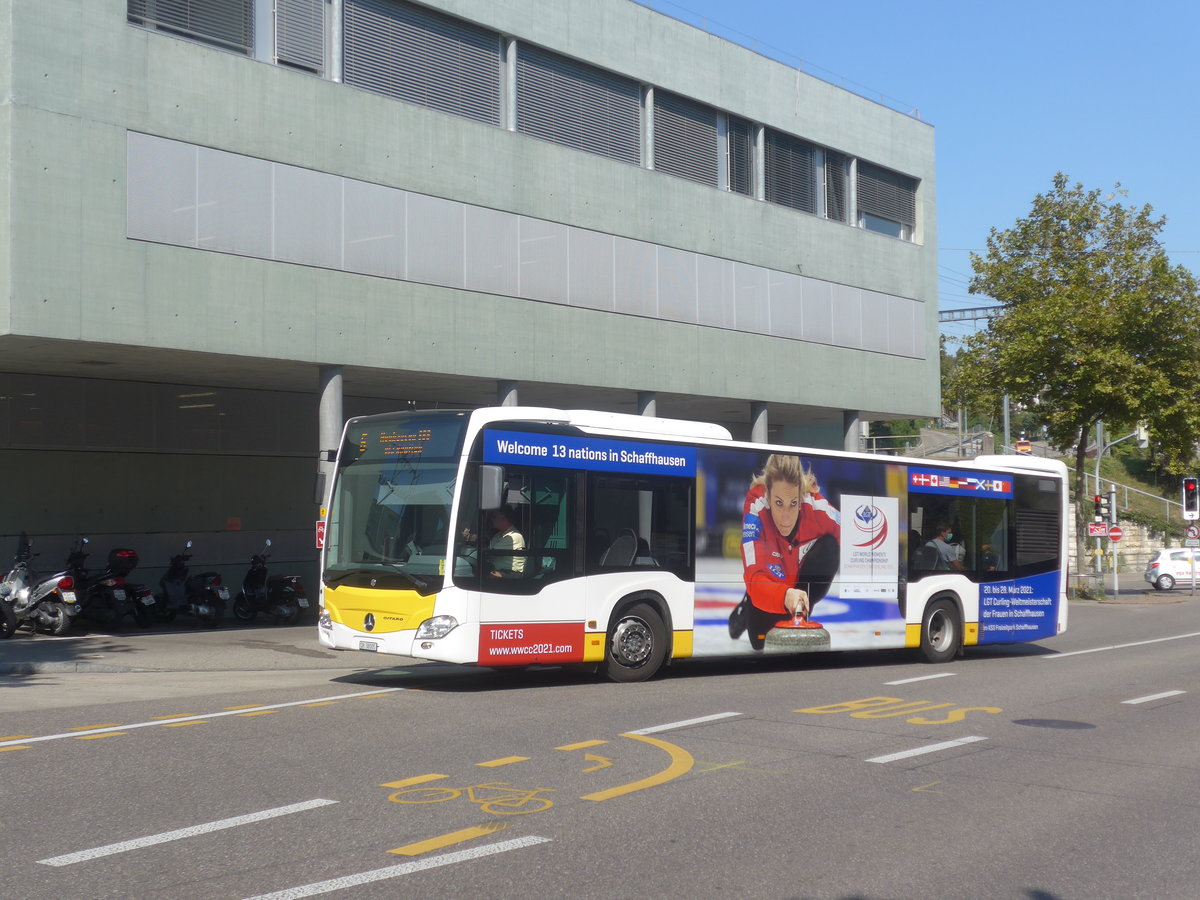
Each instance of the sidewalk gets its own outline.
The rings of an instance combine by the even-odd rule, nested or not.
[[[21,630],[7,640],[0,640],[0,676],[80,672],[256,672],[323,669],[345,671],[369,670],[409,662],[408,658],[379,656],[358,651],[333,651],[319,646],[315,624],[279,627],[241,627],[233,625],[214,630],[157,630],[123,633],[80,633],[57,637]]]

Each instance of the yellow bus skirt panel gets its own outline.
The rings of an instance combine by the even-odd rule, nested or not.
[[[678,630],[673,632],[673,645],[671,658],[675,659],[690,658],[693,654],[693,646],[694,632],[690,630]]]

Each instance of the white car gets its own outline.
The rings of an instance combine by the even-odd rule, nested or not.
[[[1168,548],[1157,551],[1148,563],[1144,575],[1145,580],[1159,590],[1169,590],[1179,583],[1186,583],[1190,585],[1194,570],[1199,581],[1200,579],[1200,549]],[[1193,559],[1196,563],[1193,571]]]

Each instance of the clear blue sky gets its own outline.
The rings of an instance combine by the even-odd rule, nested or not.
[[[1173,261],[1200,275],[1200,66],[1200,4],[1178,0],[1146,0],[1134,4],[1109,0],[1007,0],[1001,3],[966,0],[860,0],[848,4],[783,0],[641,0],[642,4],[755,49],[809,73],[919,117],[934,126],[936,139],[940,309],[949,310],[987,305],[987,299],[968,295],[969,250],[981,250],[992,226],[1003,230],[1028,213],[1033,196],[1048,189],[1057,170],[1090,189],[1110,190],[1118,181],[1128,193],[1125,204],[1149,204],[1168,219],[1161,238]],[[942,332],[952,338],[970,333],[971,323],[945,323]]]

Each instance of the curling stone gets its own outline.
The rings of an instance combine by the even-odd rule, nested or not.
[[[793,653],[830,650],[831,645],[830,634],[820,623],[795,617],[781,620],[765,635],[764,646],[765,651]]]

